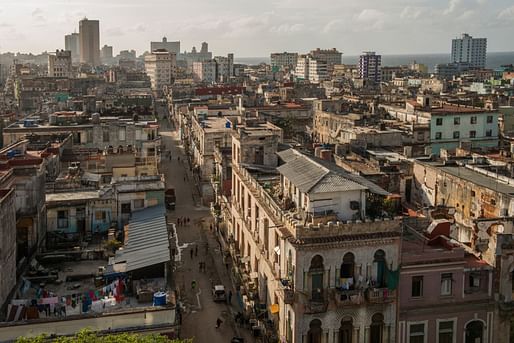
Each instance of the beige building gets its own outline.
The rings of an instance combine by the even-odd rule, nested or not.
[[[53,77],[72,78],[72,52],[64,50],[56,50],[55,54],[48,55],[48,77]]]
[[[163,87],[171,85],[173,81],[175,75],[176,61],[176,55],[165,50],[161,49],[160,50],[156,50],[145,56],[145,68],[146,72],[150,78],[151,82],[151,86],[153,90],[158,91],[162,91]]]
[[[193,79],[197,82],[216,83],[216,62],[212,60],[211,61],[193,62],[192,66],[193,70]]]
[[[0,222],[2,223],[0,226],[0,275],[3,275],[0,279],[0,309],[3,309],[4,303],[8,300],[10,292],[12,291],[16,284],[16,216],[15,195],[15,191],[12,187],[11,189],[0,189]],[[9,177],[8,173],[13,173],[10,171],[8,172],[0,172],[0,184],[4,184],[3,179]]]
[[[298,53],[292,53],[285,52],[281,53],[271,53],[270,58],[271,56],[271,66],[280,68],[283,67],[293,68],[296,66],[298,58]]]
[[[89,20],[85,18],[79,22],[79,40],[80,62],[91,65],[94,67],[100,65],[100,43],[99,24],[99,20]]]
[[[277,168],[246,164],[244,156],[255,156],[242,145],[246,135],[233,135],[233,142],[231,215],[226,219],[228,234],[229,250],[236,263],[234,271],[241,284],[240,292],[247,310],[257,305],[270,311],[281,341],[294,343],[305,342],[396,342],[396,284],[391,277],[398,268],[400,222],[396,220],[369,220],[366,210],[367,194],[386,195],[385,191],[361,178],[292,149],[277,153],[284,164]]]

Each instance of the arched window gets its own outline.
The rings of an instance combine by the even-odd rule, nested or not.
[[[322,335],[322,324],[320,320],[319,319],[315,319],[310,322],[309,327],[308,335],[307,339],[307,343],[321,343]]]
[[[319,255],[317,255],[312,258],[310,267],[309,272],[311,279],[311,297],[313,301],[323,301],[323,294],[324,286],[323,281],[324,277],[324,273],[323,258]]]
[[[351,253],[346,253],[343,258],[343,262],[341,265],[340,274],[341,282],[341,286],[345,289],[354,289],[354,278],[355,260],[355,256]]]
[[[385,252],[380,249],[375,252],[374,257],[374,267],[376,271],[375,276],[376,274],[376,287],[378,288],[385,287],[386,285],[385,278],[386,280],[386,265]]]
[[[372,322],[370,328],[370,343],[382,343],[383,337],[384,318],[382,314],[381,313],[377,313],[372,316]]]
[[[477,320],[470,322],[466,325],[465,334],[465,343],[481,343],[483,342],[483,338],[484,324],[480,321]]]
[[[339,343],[352,343],[353,324],[353,320],[349,317],[344,317],[341,322],[341,326],[339,332]]]

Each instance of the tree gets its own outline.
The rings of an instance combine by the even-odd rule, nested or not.
[[[111,334],[105,335],[100,335],[88,329],[83,329],[73,336],[69,337],[59,337],[53,338],[46,335],[42,335],[30,338],[25,337],[21,337],[16,340],[16,343],[43,343],[47,342],[60,343],[192,343],[192,340],[169,339],[167,337],[155,334],[150,335],[146,335],[130,333]]]

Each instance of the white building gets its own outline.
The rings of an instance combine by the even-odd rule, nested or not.
[[[313,82],[314,83],[318,83],[329,79],[327,62],[322,60],[312,58],[310,59],[309,60],[309,81]]]
[[[284,52],[282,53],[271,53],[271,66],[274,67],[280,68],[284,67],[293,68],[296,66],[298,58],[298,53],[292,53]]]
[[[211,60],[212,61],[198,62],[193,62],[193,79],[197,82],[216,83],[216,62]]]
[[[396,342],[396,278],[397,273],[401,224],[399,220],[372,220],[367,219],[366,204],[369,195],[384,196],[388,192],[360,177],[291,149],[277,153],[284,163],[276,168],[243,163],[244,157],[251,152],[241,148],[238,136],[233,135],[231,211],[226,220],[229,250],[235,260],[234,272],[242,274],[242,299],[246,309],[257,307],[270,311],[281,342],[299,343],[306,342],[334,343],[345,342]]]
[[[308,55],[300,55],[297,60],[297,64],[296,65],[294,74],[296,79],[304,80],[308,80],[309,78],[309,59],[310,59]]]
[[[48,55],[48,77],[59,77],[68,78],[72,77],[72,60],[71,51],[61,50],[56,50],[55,54]]]
[[[151,42],[151,50],[149,51],[153,51],[163,49],[169,52],[175,53],[178,56],[180,53],[180,41],[172,41],[168,42],[166,37],[163,37],[161,42]]]
[[[464,33],[461,38],[456,38],[452,40],[451,63],[469,63],[470,67],[485,68],[486,62],[487,40],[486,38],[474,38],[468,34]]]
[[[317,83],[328,79],[328,70],[326,61],[316,59],[308,55],[300,55],[298,58],[295,70],[295,78],[302,80],[309,80],[310,82]]]
[[[176,55],[165,50],[156,50],[145,56],[145,69],[148,76],[150,77],[152,89],[157,91],[161,91],[164,86],[168,86],[172,84],[175,75],[176,61]]]

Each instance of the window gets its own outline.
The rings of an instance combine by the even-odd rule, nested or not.
[[[125,141],[126,139],[126,127],[120,127],[118,131],[118,137],[119,141]]]
[[[409,327],[409,343],[424,343],[425,339],[425,326],[424,322],[419,324],[410,324]]]
[[[131,204],[129,203],[122,203],[121,206],[121,213],[124,214],[130,214],[131,212]]]
[[[476,132],[477,131],[473,130],[469,132],[469,137],[471,138],[475,138],[476,136]]]
[[[95,220],[98,221],[105,222],[106,220],[106,212],[104,211],[96,211],[95,214]]]
[[[470,119],[470,123],[472,124],[476,124],[477,122],[477,118],[476,116],[472,116]]]
[[[414,276],[413,278],[412,276],[412,281],[411,296],[414,297],[421,297],[423,294],[423,276]]]
[[[144,207],[144,199],[136,199],[134,200],[133,201],[134,207],[135,209],[139,209]]]
[[[474,288],[479,288],[480,286],[480,274],[478,273],[470,273],[469,276],[469,287]]]
[[[490,129],[486,130],[486,134],[485,132],[486,137],[491,137],[492,135],[492,131],[493,130]]]
[[[458,131],[454,131],[453,134],[453,138],[455,139],[459,139],[460,137],[460,132]]]
[[[109,142],[110,138],[110,134],[109,127],[104,127],[102,128],[103,132],[102,131],[103,135],[103,142]]]
[[[436,132],[435,135],[435,139],[437,140],[441,140],[442,136],[442,133],[440,132]]]
[[[460,125],[460,117],[454,117],[454,125]]]
[[[436,118],[436,125],[438,126],[442,126],[443,124],[443,118]]]
[[[486,122],[489,124],[493,123],[493,116],[487,116],[487,118]]]
[[[452,295],[452,273],[443,273],[441,276],[441,292],[440,294],[444,296]]]
[[[452,321],[442,321],[438,323],[438,332],[439,340],[438,338],[439,343],[453,343],[453,332],[454,322]]]
[[[66,210],[62,210],[57,212],[57,228],[60,229],[67,229],[68,227],[68,211]]]

